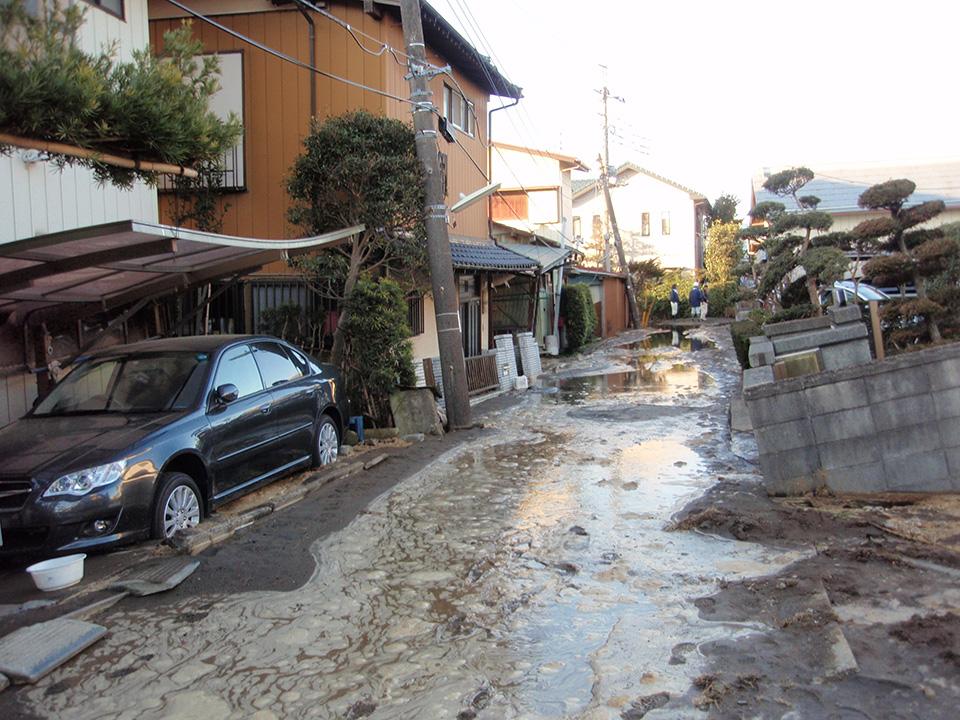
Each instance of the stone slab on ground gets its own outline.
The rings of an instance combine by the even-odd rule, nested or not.
[[[134,568],[126,573],[111,585],[111,589],[128,592],[137,596],[145,596],[167,591],[173,589],[193,573],[200,566],[200,561],[179,557],[174,557]]]
[[[417,388],[398,391],[390,395],[390,404],[398,435],[405,436],[420,433],[442,434],[442,427],[439,423],[436,401],[433,391],[429,388]]]
[[[753,428],[745,401],[740,396],[736,396],[731,400],[730,407],[730,426],[732,430],[739,432],[750,432]]]
[[[817,317],[805,318],[764,325],[763,330],[764,334],[770,338],[779,336],[825,329],[831,327],[832,323],[830,317],[818,316]]]
[[[0,672],[16,683],[34,683],[103,637],[108,632],[105,627],[80,620],[59,618],[19,629],[0,639]]]
[[[762,384],[773,383],[775,379],[772,365],[763,365],[763,366],[747,368],[743,372],[743,388],[747,388]]]

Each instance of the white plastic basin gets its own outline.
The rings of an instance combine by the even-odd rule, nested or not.
[[[44,591],[50,591],[62,589],[79,583],[83,578],[85,554],[74,554],[36,563],[26,568],[38,589]]]

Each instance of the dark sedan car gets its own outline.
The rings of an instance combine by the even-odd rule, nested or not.
[[[336,460],[346,414],[338,373],[276,338],[247,336],[200,336],[147,341],[103,350],[83,360],[25,417],[0,431],[0,553],[67,552],[147,537],[168,538],[182,529],[196,525],[213,507],[291,471]]]

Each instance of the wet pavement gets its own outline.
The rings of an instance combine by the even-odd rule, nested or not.
[[[138,609],[116,609],[97,619],[111,630],[103,642],[35,686],[17,691],[17,702],[39,716],[80,718],[226,717],[521,718],[559,717],[618,718],[639,699],[663,692],[682,696],[703,668],[702,643],[735,639],[756,629],[753,623],[701,620],[694,602],[728,581],[776,572],[802,554],[695,532],[667,532],[670,516],[687,501],[703,493],[720,475],[750,470],[728,450],[725,399],[736,383],[736,367],[724,327],[712,335],[611,346],[592,359],[588,376],[569,366],[513,407],[492,412],[483,421],[494,431],[452,450],[371,503],[352,523],[309,547],[318,564],[312,578],[295,590],[207,594]],[[677,707],[650,711],[645,718],[703,716]]]

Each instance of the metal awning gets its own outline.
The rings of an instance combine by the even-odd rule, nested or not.
[[[134,301],[182,289],[219,278],[255,270],[273,261],[342,242],[365,228],[361,225],[317,236],[294,240],[264,240],[234,237],[170,226],[127,220],[34,237],[0,245],[0,313],[28,310],[62,304],[95,304],[105,311]]]
[[[572,248],[560,248],[549,246],[533,245],[500,241],[499,244],[504,248],[533,260],[538,264],[542,273],[548,272],[560,266],[573,262],[573,255],[577,252]]]

